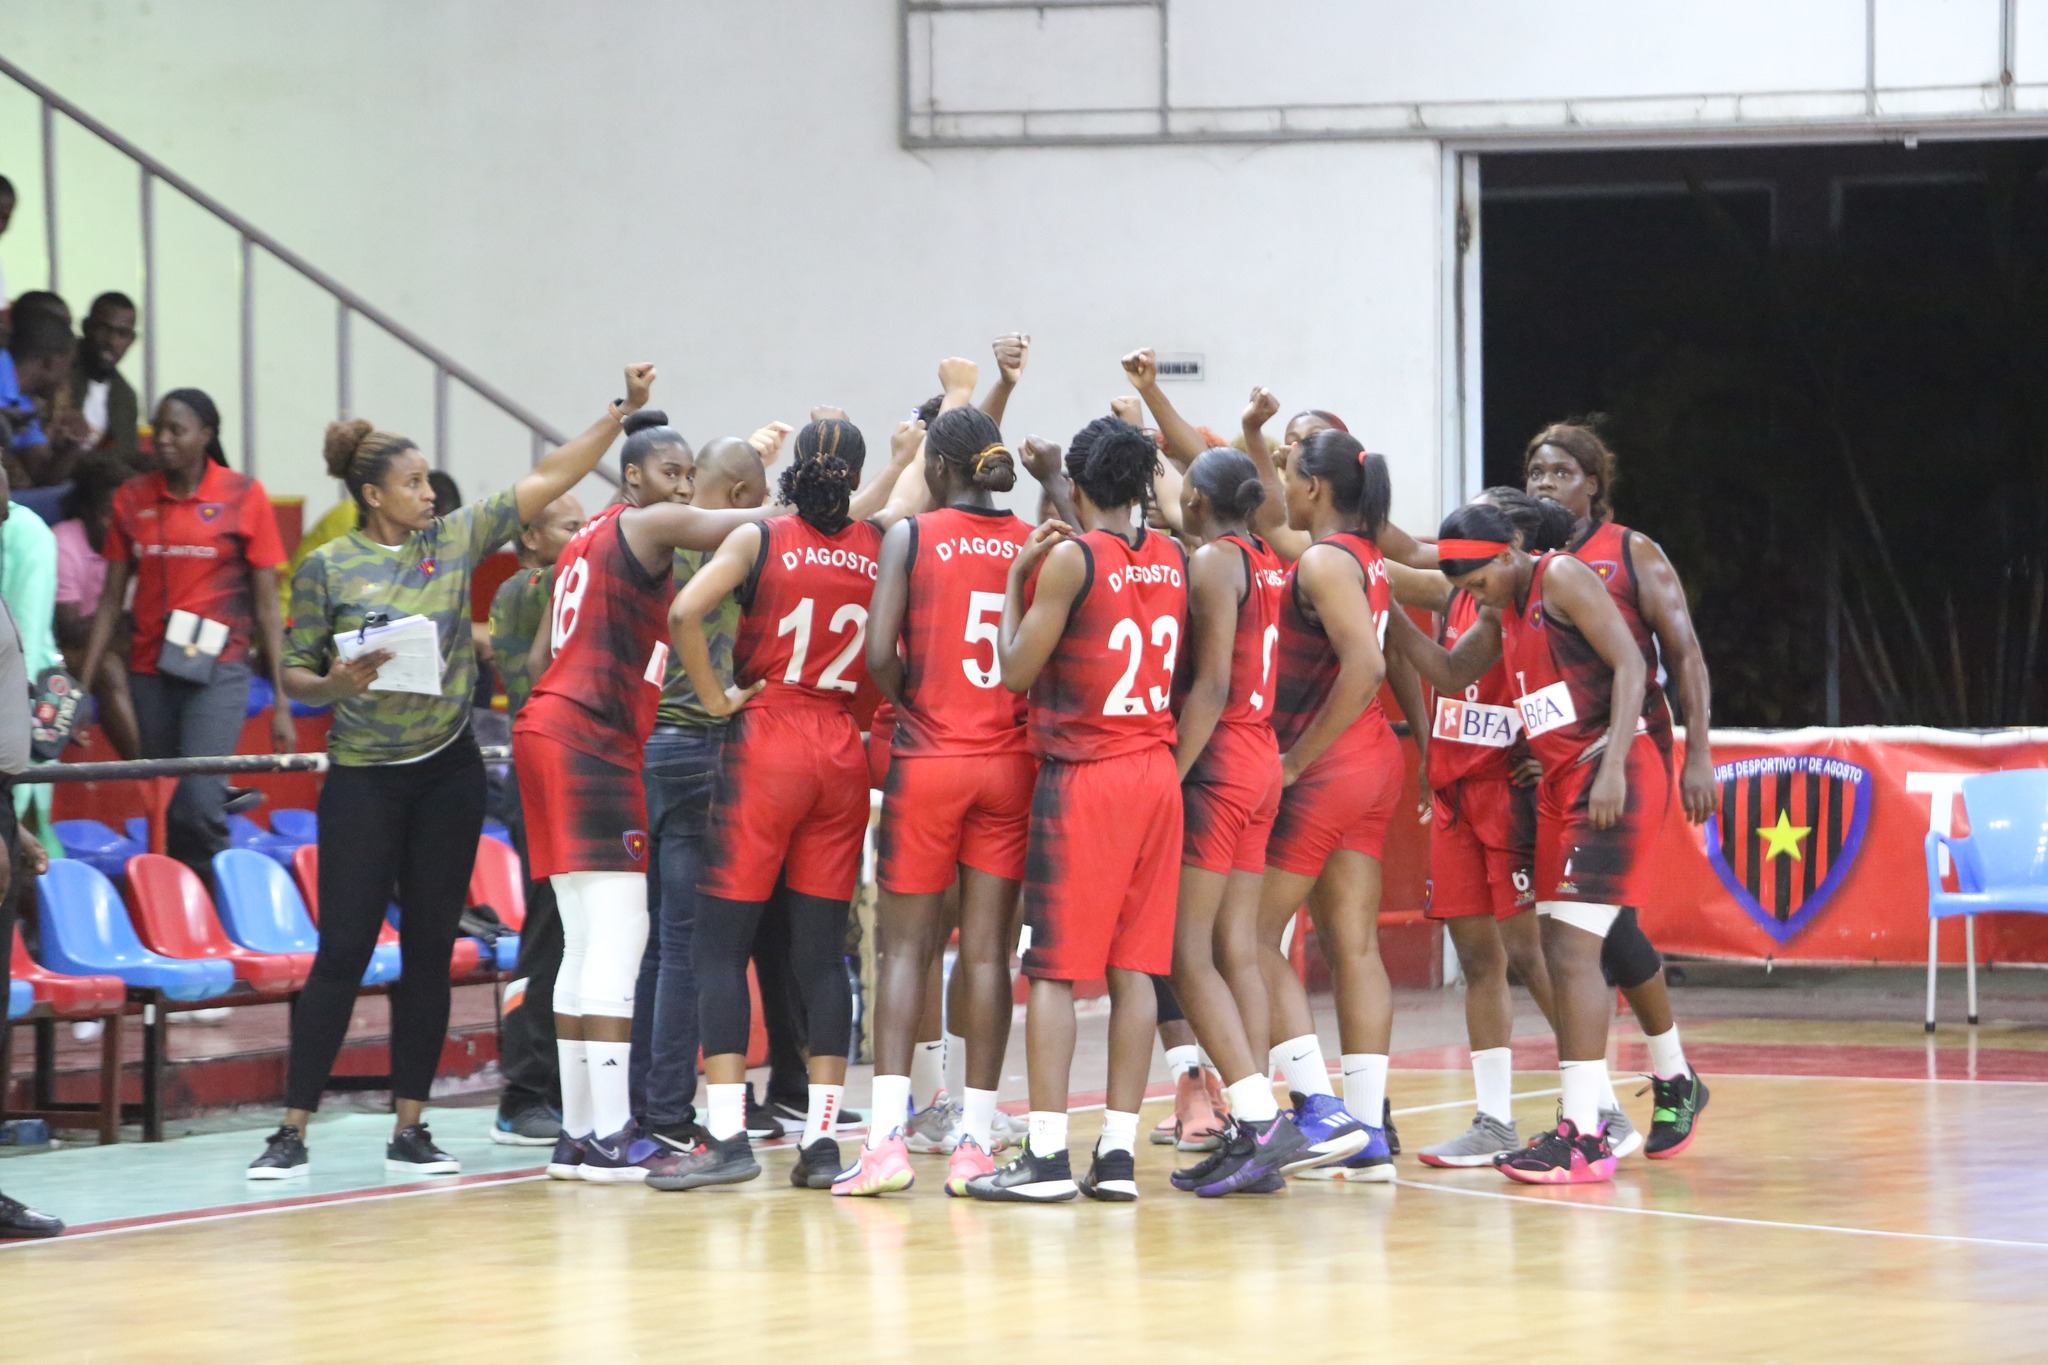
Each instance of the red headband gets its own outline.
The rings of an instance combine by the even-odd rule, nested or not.
[[[1439,541],[1437,546],[1439,563],[1491,559],[1511,547],[1505,542],[1486,540],[1448,539]]]

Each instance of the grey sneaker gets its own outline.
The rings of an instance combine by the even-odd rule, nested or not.
[[[946,1092],[941,1089],[930,1106],[912,1115],[905,1125],[904,1136],[909,1152],[928,1154],[936,1153],[949,1154],[957,1144],[960,1135],[961,1115]]]
[[[1028,1118],[997,1110],[992,1125],[992,1140],[991,1153],[1002,1151],[1008,1147],[1021,1147],[1029,1136]]]
[[[1519,1150],[1522,1144],[1516,1126],[1512,1121],[1505,1123],[1485,1113],[1479,1113],[1465,1132],[1449,1140],[1422,1149],[1417,1155],[1422,1164],[1442,1168],[1465,1168],[1491,1166],[1496,1156]]]
[[[560,1116],[544,1105],[530,1105],[510,1115],[499,1112],[490,1135],[493,1142],[502,1145],[529,1146],[552,1146],[562,1134]]]
[[[1610,1108],[1602,1107],[1598,1116],[1605,1128],[1605,1133],[1613,1155],[1617,1160],[1636,1153],[1643,1147],[1645,1139],[1641,1132],[1635,1128],[1625,1112],[1618,1107]]]

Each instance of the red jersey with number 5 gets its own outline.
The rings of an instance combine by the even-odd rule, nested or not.
[[[740,597],[743,611],[734,647],[735,676],[741,687],[766,679],[767,687],[748,707],[799,699],[850,708],[856,693],[867,678],[864,650],[867,615],[876,576],[881,533],[871,522],[856,521],[828,534],[793,513],[761,521],[760,549],[754,569]]]
[[[1498,661],[1479,681],[1467,687],[1462,696],[1440,695],[1435,699],[1429,754],[1429,781],[1434,788],[1443,788],[1461,780],[1506,781],[1511,771],[1511,750],[1520,731],[1520,718],[1504,660]],[[1437,636],[1440,643],[1449,650],[1478,622],[1478,602],[1463,590],[1454,590]]]
[[[626,545],[620,517],[627,505],[614,504],[590,519],[564,548],[557,562],[548,623],[554,655],[516,719],[515,731],[534,731],[618,766],[639,770],[646,741],[652,730],[669,654],[666,631],[672,556],[665,554],[660,572],[648,571]]]
[[[1579,629],[1549,618],[1544,611],[1543,588],[1547,568],[1564,552],[1551,552],[1537,558],[1523,609],[1502,612],[1503,663],[1511,675],[1521,722],[1533,754],[1540,761],[1547,779],[1577,763],[1590,747],[1608,735],[1613,672]]]
[[[1339,661],[1320,622],[1310,620],[1299,601],[1298,568],[1289,573],[1279,612],[1278,667],[1273,722],[1283,752],[1295,744],[1324,704],[1340,672]],[[1370,611],[1380,645],[1384,647],[1392,595],[1383,555],[1373,540],[1354,532],[1338,532],[1316,543],[1346,552],[1358,561],[1363,578]],[[1369,738],[1374,725],[1387,725],[1377,692],[1365,711],[1326,753]]]
[[[1287,569],[1262,539],[1232,535],[1221,537],[1217,543],[1234,547],[1243,555],[1248,590],[1241,602],[1233,640],[1229,693],[1220,723],[1269,722],[1273,714],[1279,638],[1278,618],[1283,593],[1288,583]]]
[[[903,668],[903,706],[897,710],[892,757],[1025,752],[1028,748],[1025,699],[1002,687],[997,656],[998,633],[1009,569],[1031,530],[1008,510],[951,506],[910,519],[905,611],[898,646]]]
[[[1077,539],[1088,565],[1081,592],[1070,612],[1065,631],[1029,693],[1030,747],[1042,756],[1068,762],[1094,761],[1175,743],[1176,729],[1171,709],[1173,682],[1187,608],[1186,557],[1173,538],[1146,528],[1135,545],[1108,531],[1090,531]]]

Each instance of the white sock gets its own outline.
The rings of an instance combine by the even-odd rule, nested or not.
[[[563,1104],[563,1132],[574,1138],[593,1137],[592,1094],[588,1070],[586,1044],[583,1040],[558,1039],[557,1046]]]
[[[844,1091],[844,1085],[827,1085],[811,1084],[808,1088],[807,1117],[800,1145],[806,1148],[817,1141],[831,1136],[838,1118]]]
[[[586,1041],[588,1086],[591,1099],[593,1130],[597,1136],[607,1137],[632,1126],[629,1079],[630,1043]]]
[[[1581,1135],[1594,1133],[1600,1124],[1599,1116],[1607,1075],[1607,1065],[1604,1059],[1581,1061],[1560,1061],[1560,1070],[1563,1092],[1563,1117],[1572,1123]]]
[[[963,1036],[949,1032],[944,1037],[944,1086],[956,1104],[966,1088],[967,1044]]]
[[[745,1106],[747,1086],[743,1083],[722,1084],[712,1083],[707,1086],[708,1131],[715,1140],[723,1141],[745,1130]]]
[[[1270,1060],[1277,1067],[1290,1089],[1306,1096],[1333,1094],[1323,1053],[1317,1035],[1309,1034],[1284,1041],[1272,1048]]]
[[[1344,1101],[1346,1110],[1369,1127],[1379,1128],[1385,1105],[1389,1058],[1386,1054],[1341,1054],[1341,1064],[1343,1073]]]
[[[873,1079],[870,1129],[865,1145],[871,1150],[879,1149],[890,1137],[900,1135],[908,1109],[913,1082],[909,1077],[877,1074]]]
[[[1243,1122],[1263,1122],[1276,1117],[1278,1110],[1270,1080],[1265,1075],[1253,1074],[1225,1087],[1225,1094],[1233,1117]]]
[[[1645,1036],[1653,1074],[1660,1079],[1671,1080],[1690,1075],[1690,1070],[1680,1042],[1678,1025],[1674,1025],[1663,1034]]]
[[[1512,1049],[1507,1046],[1473,1051],[1471,1055],[1479,1111],[1504,1123],[1512,1123]]]
[[[915,1043],[913,1050],[909,1078],[908,1101],[913,1111],[928,1107],[939,1090],[944,1087],[947,1044],[943,1039]],[[880,1101],[876,1100],[876,1107],[880,1109]]]
[[[1201,1049],[1198,1044],[1197,1054],[1199,1066],[1205,1070],[1220,1075],[1217,1066],[1205,1049]]]
[[[1065,1150],[1067,1146],[1068,1114],[1063,1111],[1042,1111],[1034,1110],[1029,1113],[1028,1149],[1035,1155],[1048,1157]]]
[[[961,1134],[970,1137],[986,1152],[992,1150],[992,1126],[997,1104],[997,1091],[968,1088],[963,1091],[963,1114],[961,1122]]]
[[[1167,1048],[1165,1054],[1168,1077],[1177,1083],[1183,1075],[1200,1067],[1200,1049],[1195,1045],[1190,1044]]]
[[[1113,1152],[1120,1151],[1134,1154],[1139,1115],[1135,1112],[1105,1110],[1103,1126],[1096,1150],[1100,1152]]]

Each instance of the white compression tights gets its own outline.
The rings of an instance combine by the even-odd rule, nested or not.
[[[648,934],[647,883],[643,873],[579,872],[552,876],[564,933],[564,952],[555,994],[556,1013],[565,1016],[630,1020],[633,1014],[635,987]],[[625,1042],[561,1040],[557,1047],[562,1067],[564,1126],[573,1136],[605,1136],[624,1131],[631,1123],[629,1082],[630,1045]]]

